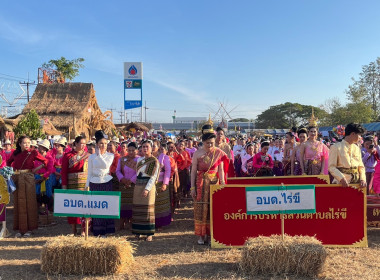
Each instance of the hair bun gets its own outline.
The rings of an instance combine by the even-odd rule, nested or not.
[[[107,138],[107,134],[106,136],[105,133],[101,130],[99,130],[95,132],[96,143],[98,143],[101,139],[106,138]]]

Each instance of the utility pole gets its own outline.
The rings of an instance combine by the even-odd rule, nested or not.
[[[150,108],[147,108],[146,105],[146,100],[145,102],[145,107],[144,105],[145,113],[145,124],[147,121],[147,114],[146,110]]]
[[[26,84],[27,92],[27,100],[29,103],[30,98],[29,91],[29,86],[32,85],[36,85],[35,81],[31,82],[29,80],[29,72],[28,74],[28,80],[27,82],[23,81],[25,82],[20,82],[20,86],[21,85],[25,86]]]

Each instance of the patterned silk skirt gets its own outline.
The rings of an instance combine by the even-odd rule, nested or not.
[[[305,169],[305,173],[308,175],[320,175],[322,171],[322,164],[320,160],[306,160]]]
[[[157,228],[169,225],[171,222],[171,213],[170,194],[170,189],[169,184],[167,187],[165,191],[161,191],[161,188],[163,183],[161,182],[160,182],[156,184],[157,194],[155,201],[155,227]]]
[[[34,174],[30,172],[27,173],[15,174],[11,177],[17,187],[16,191],[13,193],[14,197],[14,219],[13,230],[19,230],[23,234],[29,231],[34,230],[38,228],[38,209],[36,197],[36,192]]]
[[[132,211],[132,233],[136,235],[148,235],[146,236],[154,235],[155,231],[155,208],[156,188],[155,186],[150,190],[147,197],[142,197],[142,193],[144,190],[149,179],[137,179],[136,184],[134,188],[133,202]]]
[[[134,188],[135,184],[133,183],[128,187],[126,187],[121,183],[118,181],[117,177],[113,175],[113,186],[115,191],[120,191],[121,195],[121,200],[120,217],[128,220],[128,219],[132,218],[132,212],[133,196]]]
[[[210,185],[217,183],[218,180],[216,176],[212,181],[206,176],[204,176],[203,184],[202,188],[197,187],[197,192],[200,191],[202,192],[201,199],[194,201],[194,215],[195,231],[195,235],[202,236],[206,235],[210,236]]]
[[[105,235],[111,233],[115,233],[115,224],[114,219],[100,218],[92,218],[92,231],[94,235],[94,236]],[[112,191],[113,189],[112,180],[108,181],[110,182],[103,183],[97,184],[99,183],[91,183],[90,181],[90,191]]]

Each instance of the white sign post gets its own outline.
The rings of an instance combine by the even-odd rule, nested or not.
[[[283,214],[288,213],[316,213],[315,194],[315,185],[285,186],[282,183],[282,186],[249,187],[246,188],[246,192],[247,214],[257,215],[258,214],[280,214],[281,220],[281,227],[282,237],[284,240],[284,219]]]

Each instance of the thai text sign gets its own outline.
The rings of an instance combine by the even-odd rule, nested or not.
[[[120,192],[94,191],[65,190],[56,189],[54,196],[54,216],[81,217],[109,218],[120,219],[120,210],[121,196]]]
[[[268,214],[291,213],[315,213],[315,187],[312,185],[306,185],[302,186],[287,186],[289,187],[281,186],[255,187],[246,187],[246,194],[247,214]]]
[[[316,209],[315,213],[289,213],[283,214],[285,221],[285,233],[293,236],[298,235],[314,236],[325,245],[347,247],[364,247],[368,246],[367,240],[366,219],[366,200],[365,189],[358,188],[354,186],[347,187],[345,188],[339,185],[315,185],[315,201]],[[211,188],[211,202],[210,211],[212,246],[214,248],[222,248],[234,246],[243,246],[246,240],[251,237],[256,237],[261,235],[268,236],[275,234],[281,235],[281,223],[280,214],[264,214],[252,215],[247,212],[247,204],[246,199],[247,187],[251,189],[251,185],[213,185]],[[299,199],[302,200],[301,194]],[[260,188],[264,186],[256,186]]]

